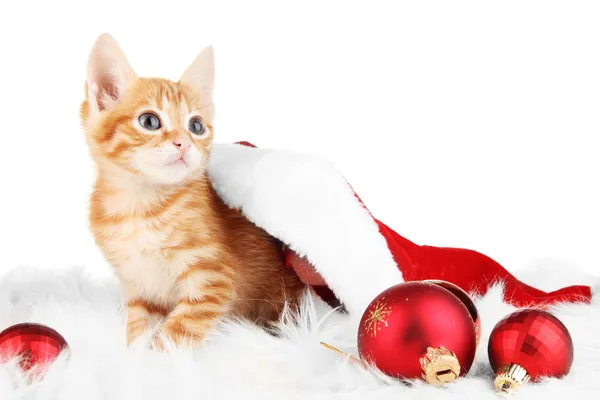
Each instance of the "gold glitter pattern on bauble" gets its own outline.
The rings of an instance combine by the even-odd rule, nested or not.
[[[384,327],[388,326],[387,318],[391,313],[391,307],[384,302],[385,298],[384,296],[382,299],[377,301],[374,306],[372,310],[370,310],[367,318],[365,321],[365,332],[371,337],[376,337],[378,332]]]

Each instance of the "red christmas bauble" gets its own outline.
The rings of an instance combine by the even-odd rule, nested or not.
[[[11,359],[20,358],[19,364],[23,371],[27,371],[35,367],[38,372],[43,372],[46,368],[67,346],[65,339],[57,332],[51,328],[43,325],[32,323],[22,323],[9,327],[0,333],[0,361],[4,362]]]
[[[466,291],[454,284],[446,281],[440,280],[425,280],[425,282],[436,284],[448,290],[454,294],[465,306],[469,312],[475,326],[476,336],[476,345],[478,346],[480,342],[481,336],[481,319],[478,311],[473,301]]]
[[[476,336],[473,321],[466,307],[454,294],[438,285],[425,282],[408,282],[393,286],[379,294],[368,306],[360,322],[358,336],[358,351],[363,360],[371,363],[387,375],[405,379],[422,378],[433,384],[441,384],[452,381],[459,376],[467,373],[472,365],[476,350]]]
[[[530,380],[535,381],[544,376],[560,377],[569,373],[573,360],[574,349],[572,339],[568,330],[560,320],[547,311],[528,309],[515,312],[507,316],[497,323],[490,336],[488,351],[489,360],[492,368],[496,375],[495,384],[496,388],[505,391],[511,391]]]

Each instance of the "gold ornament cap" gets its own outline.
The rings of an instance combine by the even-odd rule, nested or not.
[[[437,348],[428,347],[426,355],[421,358],[420,360],[422,372],[422,378],[429,384],[440,386],[454,381],[459,377],[461,368],[458,360],[455,354],[442,346]]]
[[[497,374],[494,381],[494,385],[497,390],[509,393],[516,389],[520,386],[530,381],[530,377],[527,371],[518,364],[508,364],[501,367]]]

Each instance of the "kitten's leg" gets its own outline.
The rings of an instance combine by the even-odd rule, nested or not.
[[[167,310],[141,298],[135,298],[128,301],[127,308],[127,344],[129,345],[136,339],[148,331],[157,320],[167,315]]]
[[[167,317],[154,343],[156,348],[162,349],[161,335],[165,336],[176,345],[187,344],[194,345],[200,342],[220,318],[230,310],[234,293],[233,276],[234,272],[216,261],[210,264],[204,262],[192,267],[177,279],[177,304]]]
[[[130,300],[127,305],[127,344],[130,345],[139,337],[144,334],[149,327],[151,315],[148,308],[143,300],[138,298],[139,299]]]

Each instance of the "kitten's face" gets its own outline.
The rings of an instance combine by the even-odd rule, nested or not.
[[[97,163],[114,171],[121,176],[129,174],[150,183],[161,184],[177,184],[203,174],[207,165],[210,147],[213,139],[212,114],[212,50],[202,53],[178,83],[162,79],[151,79],[137,77],[111,37],[103,35],[98,40],[91,54],[86,85],[87,98],[82,105],[81,114],[92,154]]]
[[[213,129],[206,109],[191,89],[178,83],[157,79],[146,79],[140,78],[123,93],[118,104],[102,114],[90,133],[90,143],[95,149],[94,153],[105,162],[110,162],[153,183],[166,184],[176,184],[203,173],[207,164],[210,146],[213,138]]]

